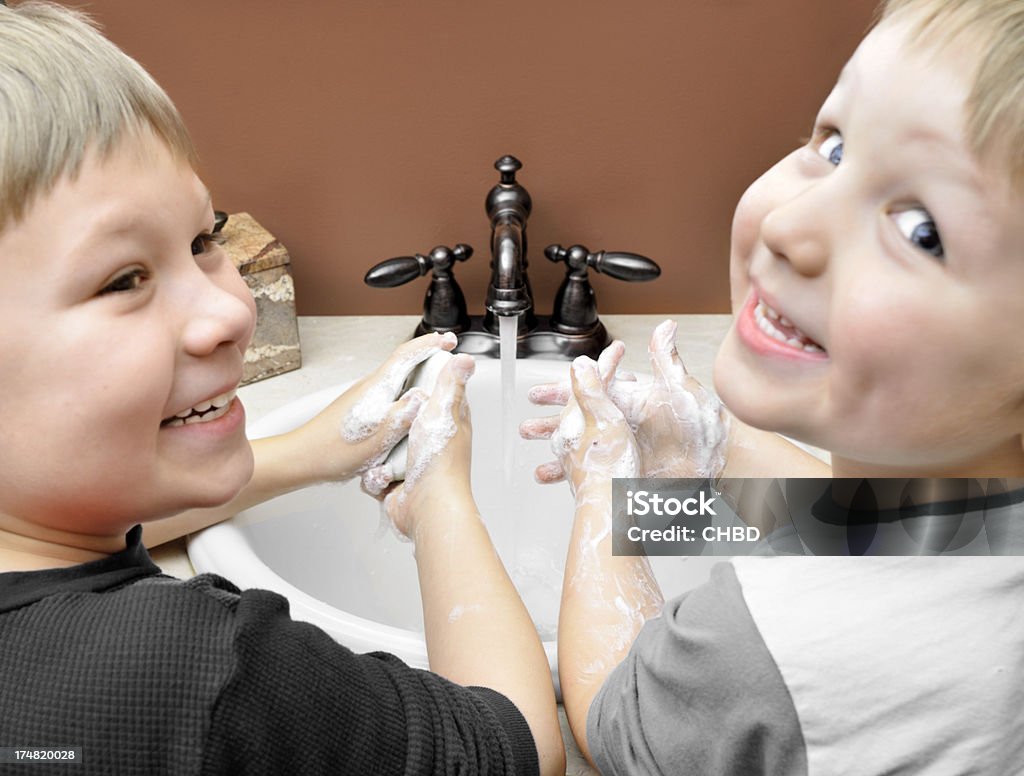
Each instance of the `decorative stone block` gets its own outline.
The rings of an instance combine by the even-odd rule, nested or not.
[[[247,213],[230,214],[222,230],[225,240],[224,247],[253,294],[257,308],[257,323],[253,339],[245,354],[243,385],[299,368],[301,364],[301,352],[296,315],[294,285],[290,270],[290,257],[285,247],[271,234]]]

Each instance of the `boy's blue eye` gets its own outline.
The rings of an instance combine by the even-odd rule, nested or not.
[[[893,214],[897,226],[906,238],[919,249],[939,259],[944,258],[944,250],[937,226],[927,211],[922,208],[914,208]]]
[[[818,146],[818,153],[828,160],[832,165],[839,165],[842,160],[843,154],[843,140],[841,135],[838,131],[832,130],[828,130]]]

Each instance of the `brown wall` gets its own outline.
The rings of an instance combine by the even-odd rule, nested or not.
[[[747,185],[809,132],[817,108],[869,23],[876,0],[523,0],[498,3],[491,0],[372,0],[271,2],[267,0],[94,0],[86,5],[116,42],[145,65],[176,101],[194,135],[217,208],[252,212],[291,252],[300,314],[414,313],[421,307],[425,278],[398,289],[372,290],[362,284],[364,271],[381,259],[467,241],[477,254],[456,272],[473,312],[481,312],[487,277],[489,229],[482,202],[497,177],[492,162],[509,152],[524,161],[520,177],[535,201],[529,228],[531,276],[539,312],[547,312],[562,273],[541,255],[549,242],[645,253],[662,264],[663,276],[654,283],[629,285],[602,276],[595,281],[602,312],[727,312],[728,231],[734,205]]]

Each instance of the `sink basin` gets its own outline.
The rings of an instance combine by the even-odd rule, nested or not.
[[[399,536],[382,517],[379,502],[361,492],[357,481],[308,488],[267,501],[189,539],[188,553],[197,573],[218,573],[241,587],[274,590],[290,600],[292,618],[314,623],[355,652],[388,650],[415,667],[428,668],[413,546]],[[513,428],[514,462],[511,473],[504,471],[500,362],[478,358],[476,372],[467,386],[474,432],[473,491],[489,532],[542,637],[556,683],[556,634],[560,589],[573,512],[573,501],[566,484],[540,485],[532,478],[535,466],[552,458],[547,442],[521,440]],[[312,417],[350,384],[329,387],[298,399],[249,424],[250,439],[282,433]],[[515,422],[555,410],[532,406],[525,397],[530,386],[567,377],[569,362],[531,359],[516,361]],[[667,598],[705,581],[715,558],[652,557],[652,565]]]

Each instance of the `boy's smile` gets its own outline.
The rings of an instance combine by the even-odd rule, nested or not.
[[[755,290],[748,297],[736,321],[737,335],[752,351],[765,355],[798,360],[805,362],[820,362],[827,359],[827,355],[821,343],[809,336],[785,316],[769,305],[764,292]]]
[[[163,143],[147,132],[130,135],[103,160],[91,151],[76,178],[64,178],[32,203],[23,219],[0,233],[4,270],[0,301],[7,323],[0,332],[0,356],[5,365],[0,410],[4,441],[0,449],[0,515],[15,516],[56,530],[121,535],[132,523],[192,507],[219,504],[231,498],[252,475],[252,454],[244,433],[244,410],[234,394],[242,374],[243,354],[253,332],[256,307],[245,284],[212,233],[213,215],[208,193],[190,167],[174,158]],[[41,480],[42,472],[61,472],[59,478]]]
[[[894,17],[872,31],[854,55],[819,113],[812,139],[757,180],[739,202],[733,224],[731,274],[734,322],[715,363],[715,383],[719,394],[740,420],[832,450],[835,476],[896,473],[920,476],[1024,474],[1024,336],[1024,198],[992,160],[979,161],[970,151],[964,134],[966,102],[978,54],[962,41],[938,49],[908,40],[907,24]]]
[[[197,423],[207,423],[222,417],[230,411],[235,398],[236,390],[233,388],[209,400],[205,400],[162,421],[161,426],[166,427],[174,427]]]

